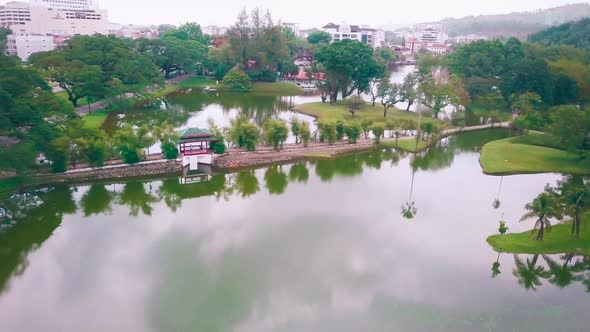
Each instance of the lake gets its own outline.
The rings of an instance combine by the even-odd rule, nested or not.
[[[485,142],[507,136],[505,131],[493,130],[450,137],[424,153],[413,155],[387,150],[292,165],[275,166],[229,174],[214,174],[205,182],[182,185],[179,178],[132,180],[115,183],[40,188],[14,197],[6,209],[13,219],[4,223],[0,235],[0,331],[425,331],[587,331],[590,319],[585,312],[590,301],[590,258],[572,255],[531,256],[496,253],[486,242],[486,236],[497,233],[498,221],[505,218],[512,233],[531,229],[532,222],[518,223],[526,205],[549,183],[554,184],[561,176],[550,174],[497,177],[484,175],[478,163],[479,149]],[[566,283],[560,282],[556,267],[563,267],[576,277]],[[545,271],[532,276],[528,270]]]

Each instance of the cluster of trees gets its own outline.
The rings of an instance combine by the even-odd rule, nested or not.
[[[242,116],[231,120],[230,127],[225,129],[225,136],[228,142],[231,142],[235,146],[247,149],[249,151],[254,151],[261,140],[265,143],[272,146],[277,151],[282,149],[284,143],[287,139],[289,134],[289,126],[285,121],[273,118],[268,120],[263,124],[262,129],[257,126],[253,123],[249,121],[247,117]],[[308,123],[293,117],[289,123],[291,132],[295,136],[296,144],[303,143],[304,147],[308,146],[311,140],[311,131]]]
[[[165,78],[171,78],[173,75],[185,72],[195,72],[205,61],[208,50],[209,38],[203,35],[201,28],[197,23],[187,23],[176,29],[169,29],[162,34],[159,39],[139,39],[135,42],[134,49],[140,54],[150,59],[153,64],[163,73]]]
[[[218,78],[223,77],[229,70],[237,65],[248,74],[251,79],[257,81],[275,81],[279,72],[284,73],[297,70],[293,63],[290,53],[289,43],[287,39],[288,32],[273,22],[270,11],[263,12],[260,8],[255,8],[249,15],[245,9],[241,11],[235,24],[228,30],[224,39],[220,41],[220,47],[210,49],[207,58],[206,63],[209,72],[213,73]]]
[[[164,157],[174,160],[178,155],[176,144],[177,137],[171,125],[165,123],[161,126],[155,127],[142,126],[135,128],[128,126],[121,128],[114,137],[109,137],[103,130],[88,128],[74,112],[73,105],[52,93],[43,76],[33,67],[26,67],[15,58],[0,54],[0,70],[3,74],[0,78],[0,136],[9,143],[0,145],[0,168],[24,173],[36,167],[36,159],[39,154],[43,154],[55,172],[64,172],[70,165],[74,167],[78,164],[83,163],[93,166],[103,166],[106,160],[120,156],[127,163],[139,162],[142,158],[142,151],[157,141],[161,141]],[[50,58],[60,58],[64,54],[43,54],[38,57],[39,62]],[[98,62],[103,53],[97,53],[93,58],[91,54],[79,55],[94,59]],[[93,70],[105,73],[98,65],[81,64],[80,66],[93,67]],[[116,70],[117,65],[110,67],[105,59],[104,67]],[[108,37],[99,37],[95,41],[102,42]],[[63,70],[55,67],[48,70],[57,72]],[[72,44],[77,46],[79,41],[76,37]]]
[[[572,21],[581,19],[590,15],[590,5],[583,3],[560,6],[537,11],[512,13],[507,14],[470,16],[462,18],[450,18],[440,21],[451,36],[473,34],[498,37],[520,36],[524,37],[532,33],[547,29],[547,17],[558,18],[565,21]]]
[[[583,105],[588,99],[588,86],[589,82],[587,53],[585,51],[564,46],[545,47],[534,44],[522,43],[518,39],[512,38],[505,43],[498,41],[480,41],[460,47],[446,59],[450,70],[462,79],[468,92],[475,101],[484,104],[492,104],[498,103],[512,106],[512,102],[516,96],[526,93],[537,93],[545,105],[550,106],[568,104],[578,104]]]
[[[561,220],[567,217],[571,218],[571,232],[572,236],[579,237],[582,220],[582,215],[590,206],[590,181],[582,176],[572,175],[567,175],[553,187],[547,185],[544,191],[535,198],[532,202],[527,204],[525,207],[528,212],[522,217],[521,221],[529,219],[535,219],[535,225],[533,231],[537,231],[536,240],[543,240],[546,231],[551,230],[551,219]]]
[[[74,107],[78,106],[80,99],[84,98],[89,102],[109,97],[117,96],[127,91],[133,90],[132,87],[139,87],[158,82],[159,77],[156,67],[149,57],[143,55],[135,49],[132,41],[109,36],[94,35],[96,36],[77,36],[67,41],[65,47],[61,49],[47,52],[42,52],[31,55],[29,62],[46,77],[55,82],[67,93],[68,99]]]
[[[590,50],[590,18],[584,18],[578,21],[570,22],[530,35],[529,40],[535,43],[538,43],[546,46],[561,45],[567,45],[581,49]]]
[[[590,52],[568,46],[545,46],[529,43],[523,43],[511,37],[505,44],[499,41],[481,41],[462,46],[444,60],[451,72],[461,78],[467,91],[478,107],[491,111],[490,117],[498,118],[501,111],[512,111],[520,116],[513,122],[517,128],[540,130],[552,135],[555,147],[579,153],[584,158],[590,147],[587,136],[590,132],[590,122],[586,107],[590,97]]]

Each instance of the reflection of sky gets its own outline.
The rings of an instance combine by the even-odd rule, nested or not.
[[[571,331],[590,322],[581,311],[589,296],[577,285],[561,290],[544,282],[537,292],[525,292],[512,275],[513,259],[511,255],[500,255],[502,275],[492,281],[490,268],[497,256],[485,242],[486,236],[496,233],[500,214],[504,213],[512,232],[527,229],[532,225],[517,223],[525,204],[538,194],[547,182],[555,183],[556,175],[532,175],[504,177],[500,196],[501,208],[494,211],[492,203],[497,194],[500,178],[482,175],[475,153],[463,153],[455,157],[452,167],[435,171],[418,171],[415,176],[414,198],[419,213],[412,221],[403,219],[399,210],[410,192],[411,170],[408,159],[402,159],[396,168],[384,162],[380,170],[366,168],[361,176],[348,177],[336,176],[327,184],[314,175],[314,165],[309,165],[310,178],[307,184],[289,183],[284,195],[270,195],[264,185],[264,170],[256,171],[262,191],[246,199],[234,195],[225,200],[210,196],[185,200],[174,214],[162,202],[154,204],[152,216],[129,217],[129,208],[115,205],[111,214],[85,218],[80,214],[65,217],[62,225],[41,248],[29,256],[30,264],[23,275],[13,280],[10,289],[0,296],[0,331],[140,331],[159,330],[198,331],[453,331],[559,330]],[[78,200],[87,188],[81,188],[76,194]],[[155,195],[158,182],[151,184]]]

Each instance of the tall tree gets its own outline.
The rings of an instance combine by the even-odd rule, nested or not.
[[[457,77],[452,77],[449,79],[436,79],[431,77],[423,80],[420,86],[420,90],[422,95],[421,103],[429,108],[433,111],[433,117],[438,118],[439,113],[446,107],[451,105],[455,106],[466,105],[469,101],[469,96],[466,91],[465,91],[461,82]]]
[[[577,237],[579,237],[580,231],[580,226],[582,222],[582,213],[590,204],[590,185],[586,179],[580,176],[572,175],[568,175],[563,180],[558,182],[557,190],[559,194],[560,202],[564,210],[565,214],[572,218],[572,224],[571,233]]]
[[[330,43],[332,38],[330,34],[326,32],[322,31],[317,31],[308,35],[307,39],[310,44],[316,44],[323,43],[328,44]]]
[[[372,78],[378,78],[383,76],[384,70],[383,66],[378,63],[373,56],[373,50],[367,45],[354,40],[347,39],[328,45],[324,45],[316,52],[315,57],[318,62],[322,64],[325,69],[326,74],[330,76],[336,88],[332,92],[332,100],[336,101],[339,91],[344,99],[352,94],[355,90],[362,91],[366,91]]]

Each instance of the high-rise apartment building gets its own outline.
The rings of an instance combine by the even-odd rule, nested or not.
[[[0,27],[9,27],[13,25],[23,25],[31,21],[31,16],[30,11],[29,4],[24,2],[9,2],[4,5],[0,6]]]
[[[0,8],[0,26],[11,28],[12,34],[8,39],[7,53],[18,56],[25,61],[33,53],[41,51],[48,51],[63,43],[69,37],[79,35],[108,34],[108,17],[107,11],[99,9],[97,0],[31,0],[30,4],[23,2],[10,2]]]

